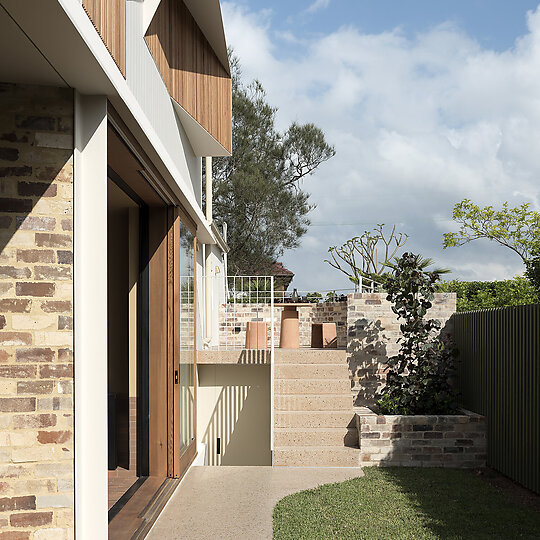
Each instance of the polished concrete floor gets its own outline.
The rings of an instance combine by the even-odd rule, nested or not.
[[[192,467],[159,517],[147,538],[151,540],[201,540],[214,539],[259,540],[272,538],[272,512],[276,503],[287,495],[324,484],[343,481],[364,475],[360,468],[335,468],[241,467],[228,466],[217,467],[197,466]]]

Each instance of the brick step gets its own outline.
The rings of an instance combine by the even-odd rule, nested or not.
[[[350,394],[342,395],[331,395],[275,395],[274,405],[275,411],[345,411],[352,414],[352,399]]]
[[[284,411],[276,410],[274,414],[274,422],[275,428],[322,428],[326,427],[333,428],[355,427],[354,414],[352,411],[319,411],[315,412],[309,411]]]
[[[317,395],[327,394],[342,395],[350,395],[351,393],[349,380],[340,379],[312,379],[308,380],[294,379],[279,379],[275,381],[274,389],[275,395],[282,394],[287,394],[306,395],[310,394]]]
[[[274,443],[275,447],[281,447],[312,446],[316,447],[329,446],[358,446],[358,434],[356,429],[350,428],[325,428],[277,428],[274,432]]]
[[[324,364],[279,364],[275,366],[275,380],[296,380],[332,379],[335,380],[340,379],[345,381],[349,381],[348,369],[346,365]]]
[[[347,354],[346,350],[318,349],[275,349],[274,360],[276,365],[293,364],[334,364],[347,366]]]
[[[355,448],[322,446],[320,447],[299,447],[275,447],[273,454],[273,466],[280,466],[309,467],[360,467],[360,450]]]

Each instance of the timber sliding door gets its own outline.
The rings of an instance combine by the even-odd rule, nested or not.
[[[175,200],[174,195],[156,191],[140,171],[150,171],[155,179],[161,176],[111,108],[108,132],[108,172],[111,179],[110,258],[139,262],[136,300],[127,297],[129,281],[121,291],[128,300],[134,323],[126,316],[122,319],[115,313],[127,302],[120,303],[113,298],[115,278],[121,269],[119,264],[111,268],[110,340],[113,345],[124,335],[134,337],[129,342],[124,337],[122,343],[134,344],[131,356],[127,345],[119,352],[115,349],[111,355],[117,364],[133,365],[128,377],[127,368],[114,379],[133,390],[133,401],[137,416],[128,424],[136,433],[136,443],[129,448],[136,457],[136,470],[133,474],[134,485],[120,498],[114,513],[110,514],[109,538],[117,540],[129,539],[136,532],[141,535],[146,533],[178,482],[196,456],[196,243],[196,226]],[[125,238],[139,240],[138,245],[130,242],[128,255],[123,256],[116,244],[126,247],[128,241],[112,243],[125,228]],[[122,228],[113,221],[113,211],[127,217],[120,224],[129,224]],[[127,227],[138,216],[138,229]],[[165,192],[166,184],[162,179],[160,184]]]

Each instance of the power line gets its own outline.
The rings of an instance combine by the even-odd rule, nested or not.
[[[373,226],[375,222],[373,220],[369,222],[345,223],[328,223],[324,222],[316,223],[311,223],[310,226],[315,227],[335,227],[362,226]],[[451,221],[451,219],[439,218],[415,218],[413,219],[409,219],[399,222],[405,224],[414,223],[449,222]],[[387,222],[390,223],[390,221]]]

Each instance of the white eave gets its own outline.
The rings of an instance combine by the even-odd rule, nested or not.
[[[232,155],[178,103],[175,99],[171,97],[171,101],[173,105],[176,114],[184,129],[196,156],[200,157],[211,156],[213,157],[228,156]]]
[[[230,71],[225,33],[223,23],[221,9],[219,0],[184,0],[184,2],[214,51],[218,58],[230,76]]]
[[[228,74],[230,76],[230,70],[228,58],[228,53],[219,0],[184,0],[185,4]],[[162,0],[143,0],[143,34],[145,34]]]

